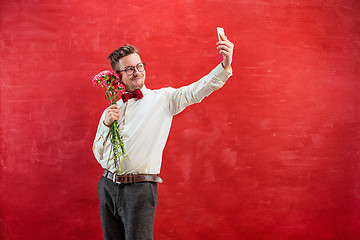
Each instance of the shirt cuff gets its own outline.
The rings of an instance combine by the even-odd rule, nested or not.
[[[110,129],[109,127],[105,125],[103,121],[102,120],[101,125],[99,129],[100,134],[103,136],[107,135],[109,133]]]
[[[218,78],[223,79],[228,79],[231,75],[232,77],[232,70],[231,65],[228,70],[225,70],[221,62],[213,71],[213,72]]]

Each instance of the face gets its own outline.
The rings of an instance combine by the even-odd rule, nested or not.
[[[138,71],[138,69],[134,66],[137,66],[137,64],[142,63],[140,56],[136,53],[132,54],[124,57],[119,60],[116,71],[123,70],[127,67],[131,66],[135,67],[132,75],[128,75],[124,70],[120,73],[122,76],[121,80],[126,87],[127,92],[132,92],[137,89],[141,89],[144,85],[146,75],[145,70],[142,72]]]

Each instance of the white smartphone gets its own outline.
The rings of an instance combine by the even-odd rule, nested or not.
[[[217,27],[217,33],[219,41],[222,41],[226,39],[222,39],[220,36],[221,33],[221,36],[225,36],[224,29],[219,27]]]

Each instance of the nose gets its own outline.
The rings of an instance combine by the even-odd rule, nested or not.
[[[134,76],[139,75],[137,74],[141,72],[139,71],[138,70],[135,66],[133,73]]]

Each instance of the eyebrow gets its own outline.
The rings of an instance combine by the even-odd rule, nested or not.
[[[135,67],[139,64],[143,62],[140,62],[138,63],[134,66],[125,66],[124,69],[126,69],[128,67]]]

